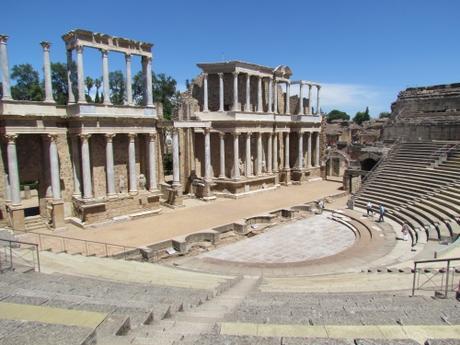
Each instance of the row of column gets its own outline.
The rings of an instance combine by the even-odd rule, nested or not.
[[[269,77],[268,98],[268,107],[267,113],[278,113],[278,104],[277,89],[278,83],[284,82],[286,85],[286,91],[285,114],[290,114],[290,81],[278,81],[272,77]],[[309,88],[308,96],[309,102],[307,113],[309,115],[313,115],[311,105],[312,87],[317,86],[317,104],[315,114],[319,114],[320,104],[320,85],[316,85],[304,83],[299,83],[299,106],[298,115],[305,115],[303,104],[303,87],[307,85]],[[251,105],[251,74],[246,74],[246,90],[244,110],[246,112],[252,112]],[[257,101],[256,112],[260,113],[265,111],[263,110],[262,83],[263,76],[255,75],[257,79]],[[238,80],[239,72],[233,72],[233,100],[232,111],[240,111],[238,104]],[[209,112],[208,82],[208,74],[204,72],[203,87],[203,112]],[[224,112],[224,73],[217,73],[219,80],[219,112]]]
[[[93,191],[91,171],[90,153],[89,140],[92,134],[80,134],[81,156],[81,167],[83,187],[83,199],[89,199],[93,198]],[[157,181],[157,137],[156,133],[149,133],[147,143],[147,163],[149,176],[148,177],[148,189],[155,192],[158,188]],[[107,190],[107,196],[112,196],[116,195],[114,167],[113,138],[117,135],[114,133],[105,133],[106,143],[106,168]],[[129,184],[128,193],[137,193],[138,189],[138,178],[136,170],[136,133],[127,134],[129,138],[128,153],[128,170]],[[74,188],[74,196],[81,197],[81,184],[79,176],[80,166],[80,161],[77,148],[78,144],[76,136],[72,136],[72,154],[73,166]]]

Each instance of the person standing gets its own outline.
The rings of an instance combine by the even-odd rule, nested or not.
[[[321,198],[318,203],[319,214],[322,214],[324,207],[324,202]]]
[[[379,207],[379,218],[378,222],[384,222],[384,218],[385,210],[384,206],[381,204]]]
[[[410,240],[409,239],[409,227],[408,223],[405,222],[402,227],[403,240],[406,241]]]
[[[372,215],[373,217],[373,206],[371,202],[369,201],[368,201],[366,209],[367,209],[367,216]]]

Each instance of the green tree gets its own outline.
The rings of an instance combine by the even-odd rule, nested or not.
[[[382,112],[379,114],[379,118],[381,119],[385,118],[389,118],[391,115],[391,113],[387,112]]]
[[[360,125],[364,122],[370,120],[369,109],[367,106],[366,109],[364,112],[357,112],[353,119],[353,123],[354,122]]]
[[[93,102],[92,98],[90,94],[92,89],[94,85],[94,81],[91,77],[87,76],[85,79],[85,83],[87,90],[87,92],[85,96],[87,102]]]
[[[97,77],[94,81],[94,84],[96,88],[96,93],[94,102],[97,103],[101,103],[100,97],[99,94],[99,90],[102,84],[100,79],[98,78]]]
[[[43,90],[40,84],[39,75],[37,71],[29,64],[21,64],[19,65],[14,65],[12,69],[11,78],[16,83],[11,88],[12,98],[18,100],[39,101],[43,100]]]
[[[345,120],[350,120],[350,116],[345,112],[340,111],[336,109],[334,109],[327,114],[327,120],[329,123],[333,121],[334,120],[340,120],[338,119]]]
[[[109,73],[109,85],[111,93],[110,98],[112,104],[117,105],[121,105],[124,103],[125,89],[125,85],[124,76],[122,72],[118,70]],[[104,95],[104,97],[108,97],[108,95]]]
[[[57,104],[62,105],[67,104],[68,100],[68,86],[67,65],[63,63],[51,63],[51,75],[53,91],[53,95],[55,100]],[[73,63],[71,69],[71,78],[73,86],[73,94],[77,96],[77,84],[76,65],[77,64]]]
[[[1,81],[0,84],[0,100],[3,96],[3,85]]]

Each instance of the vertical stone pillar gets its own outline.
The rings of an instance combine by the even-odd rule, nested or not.
[[[4,181],[5,191],[4,200],[6,203],[10,203],[11,201],[11,189],[10,185],[9,178],[8,174],[4,174]]]
[[[278,133],[275,132],[274,134],[273,143],[273,172],[277,173],[279,169],[278,162],[278,154],[279,156],[278,149],[278,143],[279,137]]]
[[[150,56],[143,56],[142,59],[142,63],[144,78],[144,92],[145,97],[144,102],[145,106],[149,107],[153,107],[153,100],[152,79],[152,57]]]
[[[238,138],[240,134],[241,133],[233,133],[233,141],[234,159],[233,178],[234,180],[238,180],[240,179],[239,162],[239,142]]]
[[[251,157],[251,132],[247,132],[249,133],[246,133],[246,139],[245,150],[246,148],[245,157],[246,162],[245,167],[245,176],[248,177],[252,176]]]
[[[86,102],[85,93],[84,75],[83,58],[83,50],[84,50],[83,46],[79,45],[76,47],[77,57],[77,73],[78,95],[78,103],[88,103]],[[106,95],[104,95],[104,100],[106,97]]]
[[[116,135],[113,133],[105,134],[106,142],[106,168],[107,190],[108,197],[116,195],[115,184],[114,164],[113,147],[113,139]]]
[[[257,164],[256,175],[259,176],[262,174],[262,135],[259,131],[257,134]]]
[[[82,162],[83,184],[83,199],[91,199],[93,196],[92,185],[91,168],[90,157],[89,142],[90,134],[80,134],[81,144],[81,154]]]
[[[7,144],[7,148],[8,170],[11,193],[11,200],[13,205],[20,205],[21,203],[20,186],[18,166],[17,156],[16,141],[17,135],[13,134],[6,134]]]
[[[126,75],[126,82],[125,80],[126,88],[126,104],[129,105],[133,105],[132,86],[132,79],[131,60],[132,56],[128,53],[125,54]]]
[[[261,76],[257,76],[258,84],[258,99],[257,108],[257,112],[263,112],[262,94],[262,78]]]
[[[203,112],[207,112],[209,111],[208,106],[208,74],[204,72],[203,77],[204,77],[203,82]]]
[[[103,85],[104,99],[103,104],[108,105],[112,104],[111,103],[110,96],[109,75],[108,51],[108,50],[104,49],[100,49],[102,56],[102,71]]]
[[[246,81],[246,92],[245,107],[245,111],[247,112],[251,112],[252,109],[251,108],[250,89],[250,78],[251,78],[250,74],[247,74]]]
[[[312,132],[308,132],[307,147],[307,168],[311,168],[312,158]]]
[[[135,144],[136,134],[134,133],[130,133],[128,134],[129,140],[128,152],[128,156],[129,184],[129,193],[137,193],[138,187],[137,189],[137,184],[136,161],[136,153]]]
[[[273,137],[272,133],[269,133],[268,137],[267,146],[267,154],[266,165],[266,169],[267,173],[271,174],[272,172],[272,144],[272,137]]]
[[[311,99],[312,95],[312,84],[308,84],[309,89],[308,94],[308,115],[312,115],[312,101],[311,103],[312,97]]]
[[[241,109],[238,109],[238,72],[233,72],[233,105],[232,110],[234,111],[238,111]]]
[[[317,85],[317,102],[316,115],[320,115],[320,90],[321,86],[319,85]]]
[[[148,140],[148,147],[147,154],[149,177],[149,191],[152,192],[158,190],[157,177],[157,149],[156,145],[157,135],[156,133],[149,133]]]
[[[286,114],[290,114],[290,82],[286,82],[286,97],[285,112]]]
[[[72,72],[73,59],[72,58],[72,50],[67,50],[67,73],[68,93],[68,104],[71,104],[75,103],[75,96],[73,91]]]
[[[51,43],[44,41],[40,43],[43,49],[43,56],[44,60],[43,69],[44,73],[45,95],[45,99],[44,101],[48,103],[53,103],[55,102],[53,96],[51,77],[50,54],[49,52]]]
[[[299,106],[298,115],[304,115],[303,98],[303,86],[302,82],[300,82],[299,87]]]
[[[275,114],[277,114],[279,113],[278,108],[278,85],[276,79],[274,81],[274,86],[273,84],[274,90],[273,89],[274,95],[274,109],[273,109]]]
[[[178,129],[173,127],[172,134],[173,158],[173,187],[178,186],[180,186],[180,175],[179,144],[179,136]]]
[[[318,167],[320,166],[320,133],[318,132],[316,132],[315,153],[315,166]]]
[[[268,93],[268,112],[271,113],[273,112],[273,80],[270,76],[269,80]]]
[[[211,179],[211,157],[210,136],[210,128],[205,128],[204,131],[204,135],[205,163],[205,180],[208,181]]]
[[[10,100],[12,99],[11,95],[9,67],[8,60],[7,46],[8,36],[4,35],[0,35],[0,66],[2,73],[2,91],[3,93],[2,100]]]
[[[289,141],[290,137],[289,139],[290,133],[288,132],[286,133],[285,142],[285,170],[289,170],[290,168],[290,156]]]
[[[223,178],[227,177],[225,175],[225,133],[221,133],[223,132],[219,133],[220,143],[220,169],[219,178]]]
[[[298,170],[302,170],[303,168],[303,133],[299,131],[298,134],[298,153],[297,166]]]
[[[60,200],[61,198],[60,178],[59,165],[59,161],[57,147],[57,135],[48,135],[49,139],[50,139],[49,144],[49,158],[50,162],[51,180],[52,192],[53,200]]]
[[[224,86],[223,73],[218,73],[219,81],[219,112],[223,112],[224,110]]]
[[[78,146],[78,137],[74,135],[71,135],[71,151],[72,163],[73,181],[74,185],[73,192],[73,196],[76,197],[81,197],[81,193],[80,170],[80,158]]]

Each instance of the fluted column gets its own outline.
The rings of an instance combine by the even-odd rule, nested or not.
[[[312,115],[312,101],[311,103],[312,97],[311,99],[312,95],[312,84],[308,84],[309,89],[308,94],[308,115]]]
[[[84,50],[83,46],[80,45],[76,47],[77,57],[77,73],[78,95],[78,103],[88,103],[86,102],[85,91],[84,77],[83,56],[83,50]],[[106,95],[104,95],[104,100],[106,97]]]
[[[219,133],[220,145],[220,169],[219,178],[225,178],[225,133],[221,133],[223,132]]]
[[[48,103],[53,103],[55,102],[53,96],[51,77],[50,56],[50,48],[51,44],[49,42],[43,41],[40,43],[43,49],[43,56],[44,60],[43,67],[44,74],[45,94],[45,99],[44,101]]]
[[[4,35],[0,35],[0,66],[2,74],[2,91],[3,93],[2,100],[12,100],[11,94],[11,90],[10,77],[8,59],[7,46],[8,36]]]
[[[273,87],[274,97],[274,109],[273,109],[275,114],[277,114],[279,113],[278,108],[278,89],[277,85],[278,85],[276,80],[275,78]]]
[[[317,85],[317,103],[316,114],[319,115],[320,113],[320,90],[321,86],[319,85]]]
[[[258,82],[258,99],[257,108],[257,112],[263,112],[262,94],[262,78],[261,76],[257,76]]]
[[[142,59],[142,66],[144,77],[144,92],[145,98],[144,100],[145,106],[149,107],[153,107],[153,101],[152,80],[152,57],[150,56],[143,56]]]
[[[129,193],[136,193],[138,189],[137,186],[136,160],[136,155],[135,142],[136,134],[134,133],[129,133],[128,135],[129,139],[128,154],[128,159],[129,181]]]
[[[106,170],[107,190],[107,194],[108,196],[112,196],[116,194],[115,185],[114,163],[113,148],[113,139],[116,135],[112,133],[107,133],[109,134],[105,134],[106,142]]]
[[[81,197],[81,193],[80,170],[81,166],[80,163],[80,159],[78,145],[78,137],[74,135],[71,135],[71,149],[72,163],[73,181],[74,185],[73,192],[73,196],[77,197]]]
[[[268,93],[268,112],[271,113],[273,112],[273,80],[270,76],[269,80]]]
[[[286,82],[286,97],[285,112],[286,114],[290,114],[290,83],[288,82]]]
[[[108,51],[108,50],[104,49],[100,49],[102,57],[102,71],[103,85],[104,99],[103,104],[108,105],[112,104],[111,103],[110,96],[109,75]]]
[[[289,139],[290,133],[288,132],[286,133],[285,142],[285,162],[284,166],[286,170],[290,169],[290,158]]]
[[[87,134],[80,134],[81,144],[81,155],[82,163],[83,185],[83,199],[90,199],[93,197],[92,184],[91,169],[90,156],[89,143],[89,139],[91,135]]]
[[[61,198],[60,178],[58,153],[57,146],[57,135],[48,135],[49,139],[49,156],[51,176],[51,184],[52,190],[53,200],[60,200]]]
[[[232,107],[233,111],[238,111],[241,109],[238,109],[238,72],[233,72],[233,105]]]
[[[208,104],[208,75],[207,73],[203,73],[203,112],[207,112],[209,111]]]
[[[68,93],[68,104],[72,104],[75,103],[75,96],[73,91],[72,70],[73,63],[72,54],[72,50],[67,50],[67,73]]]
[[[247,74],[246,79],[246,93],[245,106],[245,110],[246,112],[250,112],[252,110],[251,107],[250,90],[250,78],[251,78],[250,74]]]
[[[210,136],[210,128],[205,128],[204,131],[204,138],[205,158],[205,180],[207,180],[207,181],[211,179],[211,157]]]
[[[315,151],[315,166],[318,167],[320,166],[320,137],[319,132],[316,132],[316,136]]]
[[[268,137],[267,146],[267,154],[266,165],[266,169],[267,173],[271,174],[272,172],[272,135],[273,137],[272,133],[269,133]]]
[[[18,165],[17,156],[16,141],[17,135],[12,134],[10,135],[6,135],[7,143],[7,148],[8,170],[9,178],[11,194],[11,200],[13,205],[20,205],[21,203],[20,187]]]
[[[252,176],[251,156],[251,132],[247,132],[249,133],[246,133],[246,139],[245,150],[246,148],[245,157],[245,176],[248,177]]]
[[[233,133],[233,144],[234,158],[233,179],[236,180],[240,179],[239,162],[239,142],[238,138],[240,134],[241,133]]]
[[[156,133],[149,133],[148,138],[148,153],[147,151],[148,159],[149,182],[149,191],[155,191],[158,189],[157,178],[157,149],[156,145],[157,135]]]
[[[257,134],[257,168],[256,172],[257,176],[260,176],[262,173],[262,135],[259,131]]]
[[[303,86],[302,82],[300,82],[299,87],[299,106],[298,115],[304,115],[303,98]]]
[[[273,172],[277,173],[279,169],[278,162],[279,153],[278,152],[278,143],[279,137],[278,133],[276,133],[274,134],[273,143]]]
[[[125,56],[126,77],[125,86],[126,84],[126,104],[129,105],[133,105],[132,86],[132,75],[131,64],[132,58],[131,54],[126,53]]]
[[[180,174],[179,147],[179,136],[178,129],[174,128],[172,132],[172,136],[173,156],[173,186],[179,186],[180,184]]]
[[[304,135],[303,133],[299,131],[298,134],[298,151],[297,168],[300,170],[304,169],[303,168],[303,135]]]
[[[307,168],[311,168],[312,158],[312,132],[310,132],[308,133],[307,146]]]
[[[224,111],[224,86],[223,73],[218,73],[219,81],[219,111],[222,112]]]

